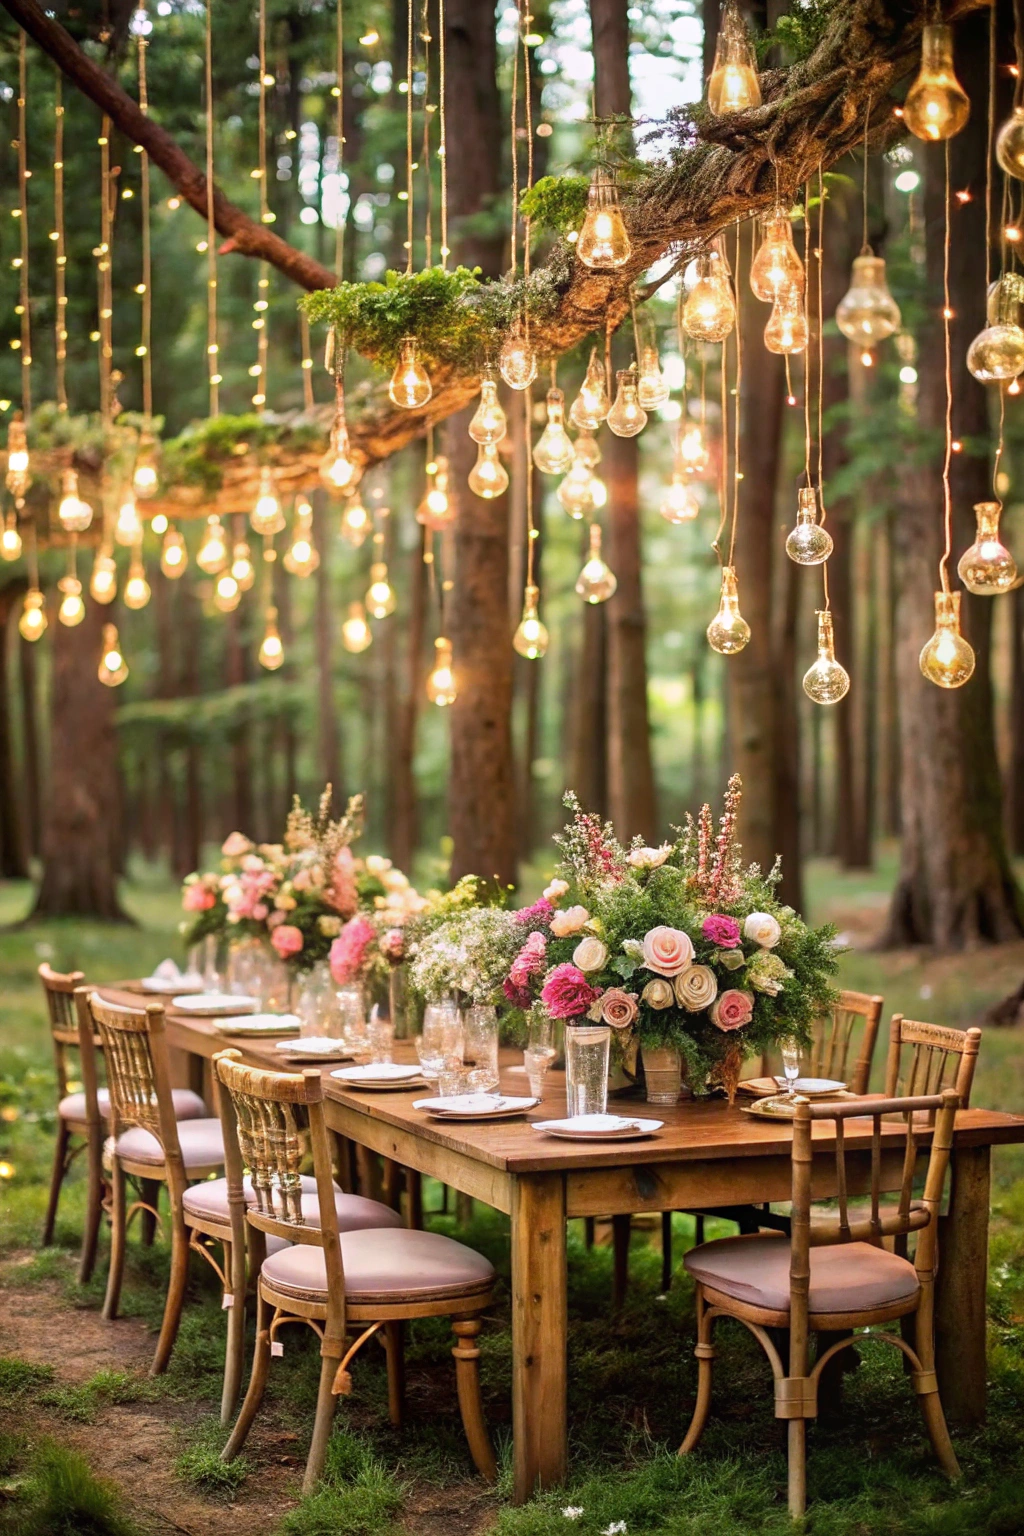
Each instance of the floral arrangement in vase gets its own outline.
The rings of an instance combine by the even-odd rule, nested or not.
[[[339,987],[388,980],[393,969],[406,960],[408,951],[408,928],[427,907],[428,901],[416,891],[405,874],[394,867],[389,859],[372,855],[365,860],[364,873],[380,887],[372,893],[372,904],[361,903],[361,910],[342,924],[330,947],[329,958],[332,978]],[[363,894],[370,894],[364,883]]]

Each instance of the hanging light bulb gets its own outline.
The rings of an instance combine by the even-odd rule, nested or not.
[[[188,561],[187,547],[182,533],[173,526],[169,526],[162,541],[160,557],[160,568],[165,577],[172,580],[177,579],[183,575],[187,567]]]
[[[617,578],[602,558],[602,537],[600,525],[594,522],[590,528],[588,557],[575,584],[575,592],[592,606],[610,599],[617,589]]]
[[[800,487],[798,491],[798,505],[796,525],[786,539],[786,552],[790,559],[799,565],[812,566],[821,564],[829,558],[834,548],[832,537],[817,521],[817,496],[814,487]]]
[[[595,431],[606,418],[610,407],[604,364],[598,361],[596,347],[591,353],[585,377],[580,390],[570,409],[570,421],[582,431]]]
[[[256,503],[250,515],[250,522],[254,532],[265,537],[274,535],[282,530],[285,525],[285,518],[275,491],[272,471],[267,465],[260,470],[259,493]]]
[[[734,0],[727,0],[721,18],[713,65],[708,84],[707,103],[710,111],[717,117],[759,106],[762,100],[754,51],[747,26]]]
[[[935,593],[936,630],[920,652],[919,663],[923,675],[938,686],[947,689],[957,688],[966,683],[974,672],[975,656],[972,648],[960,633],[960,615],[961,593],[957,591],[940,591]]]
[[[642,347],[638,384],[638,399],[641,406],[647,410],[658,409],[666,403],[670,394],[669,385],[662,371],[657,346],[651,343]]]
[[[613,270],[625,265],[632,250],[619,205],[618,192],[614,177],[606,169],[596,168],[592,173],[588,196],[587,211],[576,244],[577,255],[584,265],[594,270]]]
[[[389,395],[395,405],[408,409],[417,409],[428,403],[432,395],[432,385],[429,377],[418,357],[417,342],[415,336],[407,336],[400,341],[399,356],[389,384]]]
[[[213,514],[208,518],[202,541],[196,556],[197,563],[202,570],[208,574],[217,574],[228,561],[228,551],[223,528],[217,515]]]
[[[150,521],[150,527],[152,532],[156,535],[161,536],[167,531],[169,524],[169,520],[163,512],[154,514]]]
[[[9,562],[16,560],[20,557],[22,550],[22,540],[17,527],[16,514],[10,510],[6,515],[0,537],[0,557]]]
[[[833,621],[831,611],[818,611],[818,652],[817,659],[806,672],[803,679],[803,691],[814,702],[824,705],[834,704],[846,695],[850,687],[849,673],[835,660]]]
[[[370,565],[370,585],[366,594],[366,608],[374,619],[382,619],[393,613],[396,606],[396,597],[388,579],[388,571],[386,563],[381,561]]]
[[[132,486],[135,495],[141,499],[145,499],[154,495],[158,486],[158,476],[156,464],[156,445],[151,436],[145,434],[139,438],[139,447],[134,466]]]
[[[370,516],[362,502],[358,489],[348,496],[341,521],[341,536],[354,548],[360,547],[365,539],[370,527]]]
[[[498,356],[498,366],[502,377],[509,386],[518,391],[525,390],[537,377],[538,366],[535,352],[530,344],[528,332],[522,321],[517,319],[505,337]]]
[[[698,277],[684,304],[682,320],[684,330],[693,339],[711,343],[722,342],[734,328],[736,311],[732,288],[724,259],[716,248],[702,251],[697,260]]]
[[[351,653],[358,654],[367,649],[372,644],[372,632],[366,618],[365,610],[361,602],[355,601],[349,604],[347,617],[341,626],[342,638],[345,649]]]
[[[256,569],[252,562],[252,553],[244,539],[239,539],[231,553],[231,573],[237,582],[239,592],[248,592],[256,579]]]
[[[102,651],[98,671],[99,681],[109,687],[116,687],[125,681],[129,674],[129,670],[124,660],[119,644],[118,632],[115,625],[108,623],[103,628]]]
[[[548,390],[546,399],[547,423],[533,450],[533,462],[537,469],[546,474],[565,474],[572,466],[575,456],[573,444],[566,431],[564,421],[564,396],[562,391],[555,386]]]
[[[57,586],[63,596],[58,610],[58,620],[67,627],[75,627],[85,618],[85,605],[82,596],[82,582],[75,576],[70,574],[61,578]]]
[[[264,633],[258,653],[258,661],[268,671],[277,670],[282,665],[284,658],[284,648],[277,625],[277,609],[273,605],[267,608]]]
[[[491,369],[487,368],[482,376],[480,402],[469,424],[468,431],[470,438],[479,444],[497,444],[505,437],[507,429],[507,419],[498,397],[497,382]]]
[[[720,606],[716,615],[707,628],[706,635],[711,648],[723,655],[733,655],[744,649],[750,638],[750,628],[739,612],[737,579],[734,567],[724,565],[722,572]]]
[[[497,447],[492,444],[480,444],[476,461],[467,478],[468,487],[477,495],[485,499],[492,499],[500,495],[509,487],[509,477],[499,457]]]
[[[794,287],[802,291],[805,277],[802,261],[794,245],[790,215],[783,207],[776,207],[761,217],[762,240],[750,268],[750,285],[755,296],[765,302],[774,302],[782,291]]]
[[[566,513],[576,521],[591,514],[596,508],[594,489],[595,477],[589,465],[582,461],[577,454],[572,466],[557,488],[556,497]]]
[[[1016,105],[1009,119],[1001,126],[996,139],[995,150],[997,161],[1004,172],[1018,179],[1024,179],[1024,105]]]
[[[710,460],[709,451],[704,439],[701,427],[695,423],[682,428],[679,434],[676,453],[678,465],[687,473],[694,476],[702,475],[707,471]]]
[[[771,314],[764,330],[764,343],[769,352],[780,355],[793,355],[804,351],[807,347],[809,335],[807,318],[801,290],[794,285],[781,290],[776,297]]]
[[[218,611],[225,613],[232,612],[238,608],[241,598],[241,592],[237,581],[230,569],[225,569],[218,576],[215,583],[214,598],[214,604]]]
[[[659,513],[668,523],[677,524],[691,521],[699,515],[700,505],[695,494],[683,473],[677,469],[673,474],[672,479],[659,505]]]
[[[1005,381],[1014,378],[1024,370],[1024,331],[1018,322],[1019,306],[1024,286],[1018,273],[1004,275],[991,285],[987,299],[987,326],[972,341],[967,354],[967,368],[977,380],[984,383]]]
[[[321,460],[318,471],[321,481],[329,491],[336,493],[349,491],[354,487],[361,475],[361,469],[352,456],[348,431],[343,406],[339,400],[337,414],[331,429],[328,451]]]
[[[320,563],[320,556],[313,543],[312,526],[313,511],[309,501],[299,500],[295,508],[296,520],[290,547],[284,554],[283,562],[287,570],[301,579],[306,578],[316,570]]]
[[[853,261],[850,287],[837,307],[836,322],[841,333],[853,342],[869,347],[891,336],[901,324],[900,311],[887,286],[885,260],[868,252],[857,257]]]
[[[457,699],[457,691],[452,667],[453,653],[451,640],[439,636],[435,641],[435,651],[434,666],[427,679],[426,690],[428,699],[439,707],[448,707]]]
[[[1017,569],[1013,556],[1000,539],[999,528],[1002,506],[998,501],[976,503],[976,539],[959,559],[957,571],[966,588],[975,595],[997,595],[1010,590],[1017,580]]]
[[[24,596],[22,610],[18,622],[19,633],[26,642],[34,642],[39,640],[47,627],[47,620],[44,594],[37,588],[30,588]]]
[[[141,553],[141,546],[137,546],[133,553],[123,594],[124,605],[133,610],[140,610],[150,602],[151,590],[146,578]]]
[[[130,548],[139,542],[143,535],[143,526],[137,510],[134,494],[129,490],[119,508],[115,525],[114,536],[117,543]]]
[[[636,436],[647,423],[648,417],[639,402],[635,364],[631,369],[617,371],[616,399],[606,418],[609,429],[617,436],[626,438]]]
[[[64,531],[74,533],[85,531],[91,525],[93,514],[92,507],[79,497],[78,479],[75,468],[69,467],[64,470],[62,477],[62,495],[58,508],[58,518]]]
[[[11,420],[8,427],[7,442],[7,463],[5,484],[17,501],[23,498],[31,482],[26,427],[21,414],[17,413]]]
[[[580,430],[575,441],[575,458],[592,469],[601,461],[601,452],[596,439],[589,430]]]
[[[920,70],[906,97],[903,108],[903,119],[906,127],[917,137],[930,143],[950,139],[966,125],[970,111],[969,99],[956,77],[953,61],[952,32],[949,26],[944,24],[925,25],[922,34],[922,56]]]
[[[117,588],[117,568],[112,552],[108,545],[100,548],[93,560],[89,590],[93,600],[103,605],[107,605],[115,599]]]
[[[428,483],[426,493],[416,512],[416,521],[434,531],[440,531],[454,523],[458,511],[448,493],[449,478],[447,457],[439,455],[434,463],[427,465]]]
[[[540,619],[538,611],[539,590],[535,585],[529,584],[525,588],[522,618],[513,638],[513,647],[518,654],[530,660],[541,658],[547,651],[549,640],[547,628]]]

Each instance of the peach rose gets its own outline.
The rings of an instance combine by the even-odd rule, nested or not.
[[[751,1021],[753,1010],[753,993],[745,990],[729,989],[719,995],[710,1010],[710,1019],[721,1031],[728,1032],[742,1027]]]
[[[225,840],[222,845],[221,852],[225,857],[237,858],[249,852],[252,847],[250,840],[238,831],[233,831]]]
[[[637,996],[619,988],[610,988],[602,993],[600,1000],[601,1015],[605,1023],[617,1030],[623,1030],[629,1027],[638,1015]]]
[[[598,937],[591,935],[582,939],[573,952],[573,962],[582,971],[586,973],[603,970],[609,955],[608,946]]]
[[[663,976],[674,977],[693,961],[695,947],[686,932],[666,926],[657,926],[645,935],[642,943],[644,962],[647,968]]]
[[[543,891],[543,896],[550,901],[555,901],[565,894],[570,889],[567,881],[555,877]]]
[[[559,910],[555,912],[551,920],[551,933],[556,937],[567,937],[583,928],[590,919],[590,915],[586,908],[580,905],[576,905],[564,910]]]
[[[646,984],[641,994],[641,1000],[654,1010],[661,1010],[671,1007],[676,999],[672,983],[661,977],[655,977]]]

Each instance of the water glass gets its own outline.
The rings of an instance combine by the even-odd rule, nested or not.
[[[461,1061],[463,1047],[462,1024],[458,1010],[453,1002],[427,1004],[424,1012],[422,1034],[416,1037],[417,1054],[424,1076],[431,1080],[437,1080],[445,1061]]]
[[[368,1028],[369,1059],[373,1064],[393,1062],[393,1049],[395,1033],[394,1023],[391,1019],[380,1014],[378,1007],[374,1004]]]
[[[438,1090],[441,1097],[447,1098],[460,1096],[477,1090],[472,1081],[473,1073],[459,1059],[451,1058],[442,1063],[438,1076]]]
[[[221,975],[217,965],[218,937],[214,934],[209,934],[189,949],[187,963],[188,972],[201,975],[204,993],[219,993],[223,990]]]
[[[565,1041],[567,1110],[569,1117],[604,1114],[607,1108],[608,1075],[611,1031],[609,1026],[584,1025],[565,1028]]]
[[[357,1060],[368,1059],[369,1038],[362,987],[355,985],[349,985],[338,989],[337,996],[341,1025],[341,1036],[347,1049]]]
[[[316,964],[298,979],[295,1010],[300,1022],[300,1038],[320,1036],[337,1038],[341,1028],[341,1012],[334,984],[326,960]]]
[[[791,1097],[795,1091],[795,1085],[800,1075],[800,1049],[799,1042],[790,1036],[780,1042],[780,1047],[786,1084],[786,1094]]]
[[[471,1069],[472,1090],[486,1092],[497,1088],[499,1083],[498,1046],[498,1021],[496,1008],[491,1005],[473,1005],[463,1012],[463,1047],[462,1056],[464,1064]]]
[[[528,1042],[524,1052],[524,1065],[527,1073],[531,1095],[537,1098],[543,1098],[545,1076],[556,1055],[553,1020],[540,1005],[536,1005],[530,1013]]]

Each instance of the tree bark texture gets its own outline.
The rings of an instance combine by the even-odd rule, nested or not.
[[[322,496],[314,497],[313,525],[315,544],[320,556],[320,563],[314,577],[316,583],[314,620],[317,668],[318,746],[319,769],[322,782],[333,786],[335,806],[343,806],[345,799],[333,674],[334,620],[331,586],[331,558],[335,537]]]
[[[419,838],[419,817],[415,770],[417,726],[425,685],[424,645],[427,591],[427,567],[422,559],[429,533],[421,529],[421,538],[410,555],[408,617],[404,633],[404,678],[396,710],[395,729],[389,752],[390,778],[390,799],[388,823],[389,851],[394,863],[403,870],[411,869]]]
[[[13,617],[20,604],[23,593],[23,583],[12,583],[0,592],[0,877],[22,879],[28,876],[28,831],[18,793],[18,775],[15,769],[14,750],[14,705],[10,662],[14,637],[17,633]]]

